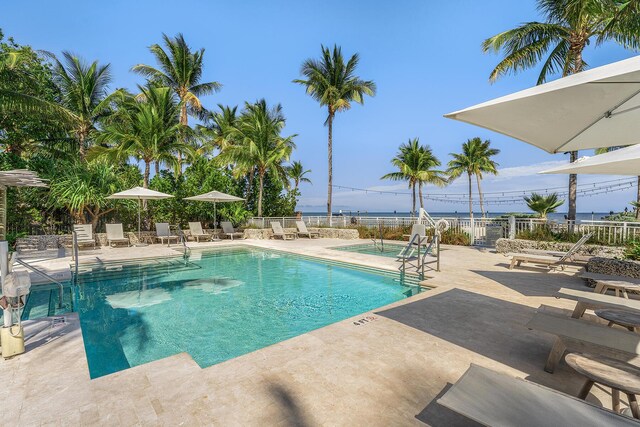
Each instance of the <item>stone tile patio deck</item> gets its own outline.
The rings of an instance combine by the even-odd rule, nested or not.
[[[466,425],[465,421],[436,404],[434,400],[462,375],[471,362],[537,382],[575,395],[583,381],[564,364],[552,376],[542,369],[553,339],[548,335],[530,331],[524,326],[540,304],[573,309],[573,303],[552,297],[560,287],[583,288],[582,282],[572,272],[550,273],[540,269],[507,270],[507,259],[501,255],[473,248],[448,246],[442,252],[442,271],[429,273],[433,290],[204,369],[183,353],[90,381],[77,315],[69,315],[65,326],[52,327],[49,321],[34,322],[28,326],[28,352],[13,359],[0,362],[2,413],[2,425],[282,425],[286,426],[347,425],[389,426],[394,425]],[[233,242],[233,246],[248,244],[392,269],[397,268],[394,259],[330,250],[333,246],[355,243],[328,239],[313,240]],[[174,249],[154,244],[148,248],[107,249],[83,252],[82,259],[110,260],[175,254]],[[69,258],[37,262],[49,272],[68,268]],[[610,396],[599,388],[588,399],[610,406]],[[375,320],[356,325],[354,321],[371,315]],[[192,244],[203,247],[221,244]]]

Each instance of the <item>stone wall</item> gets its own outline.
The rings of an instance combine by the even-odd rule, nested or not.
[[[53,250],[60,248],[71,248],[72,244],[72,235],[32,235],[16,239],[16,251],[21,252]],[[317,232],[321,238],[358,239],[359,237],[357,230],[353,229],[321,228],[309,228],[310,231]],[[272,229],[246,229],[244,232],[244,239],[255,239],[262,240],[271,238],[273,234]],[[141,241],[149,243],[155,242],[156,233],[153,231],[141,231]],[[107,246],[107,237],[106,233],[94,233],[94,237],[96,241],[96,246]],[[125,232],[124,235],[129,238],[132,245],[140,243],[137,232]],[[205,233],[214,234],[214,229],[206,229]],[[295,232],[297,229],[284,229],[288,232]],[[185,235],[189,236],[189,230],[184,230]]]
[[[568,251],[573,245],[572,243],[528,240],[520,239],[510,239],[502,238],[497,240],[496,245],[496,250],[498,253],[521,252],[528,249],[546,250],[555,251]],[[594,256],[606,258],[624,258],[624,247],[595,245],[584,245],[578,250],[578,254],[588,256]]]
[[[589,272],[601,274],[620,276],[625,276],[640,279],[640,262],[629,260],[596,257],[589,260],[586,269]]]

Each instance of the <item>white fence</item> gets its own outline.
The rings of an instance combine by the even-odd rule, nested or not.
[[[470,237],[471,244],[478,245],[483,245],[487,243],[487,229],[491,230],[490,237],[514,238],[520,233],[528,231],[534,232],[538,227],[546,225],[552,232],[565,232],[571,230],[576,233],[582,234],[590,232],[594,233],[593,241],[611,245],[621,245],[634,240],[640,240],[640,222],[590,221],[582,221],[574,222],[564,221],[560,222],[534,218],[473,218],[441,217],[433,216],[434,221],[445,219],[449,222],[451,231],[465,233]],[[302,220],[310,227],[323,227],[350,228],[361,226],[373,228],[377,228],[380,224],[387,228],[410,227],[418,220],[414,217],[335,216],[331,218],[324,216],[302,216],[301,218],[293,217],[255,217],[248,220],[248,226],[259,228],[270,228],[270,222],[279,222],[286,228],[295,228],[295,221]]]

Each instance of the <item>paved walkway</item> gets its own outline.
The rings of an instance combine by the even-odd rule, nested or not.
[[[202,370],[186,353],[180,354],[90,381],[77,315],[67,316],[67,325],[52,327],[49,321],[33,322],[26,332],[30,336],[27,354],[0,363],[2,414],[2,425],[280,425],[303,426],[326,425],[464,425],[463,421],[435,403],[435,399],[462,375],[471,362],[537,382],[576,395],[583,381],[564,364],[552,376],[542,370],[553,337],[529,330],[524,326],[540,304],[572,309],[573,303],[552,297],[560,287],[583,288],[582,282],[570,272],[552,273],[539,269],[508,270],[505,256],[468,247],[443,247],[441,273],[431,272],[428,284],[435,289],[368,313],[337,323]],[[393,259],[335,251],[331,247],[355,242],[324,239],[312,240],[235,242],[354,262],[390,269],[398,268]],[[157,245],[147,248],[105,249],[83,254],[82,259],[114,260],[150,256],[176,255],[174,249]],[[69,267],[69,259],[42,261],[37,264],[51,272]],[[588,399],[610,406],[610,397],[597,388]],[[375,320],[356,325],[354,321],[370,316]]]

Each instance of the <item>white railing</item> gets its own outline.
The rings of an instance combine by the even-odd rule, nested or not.
[[[471,244],[482,245],[487,243],[487,229],[492,227],[493,237],[513,238],[524,232],[533,232],[539,227],[545,225],[552,231],[557,233],[571,230],[576,233],[582,234],[590,232],[594,234],[592,241],[612,245],[621,245],[634,240],[640,240],[640,222],[593,221],[585,220],[576,222],[562,221],[549,221],[537,218],[465,218],[432,216],[433,221],[444,219],[448,221],[453,232],[465,233],[469,236]],[[381,225],[387,228],[409,227],[419,221],[417,217],[336,216],[329,218],[325,216],[304,216],[300,217],[256,217],[248,220],[248,226],[262,228],[270,228],[270,223],[278,221],[286,228],[295,228],[295,221],[302,220],[310,227],[354,228],[359,226],[371,228],[376,228]]]

